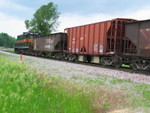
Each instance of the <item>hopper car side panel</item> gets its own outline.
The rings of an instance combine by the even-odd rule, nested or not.
[[[33,38],[33,50],[35,51],[50,52],[63,52],[64,48],[67,48],[63,46],[65,45],[64,44],[66,43],[67,38],[65,33],[55,33],[57,34],[53,34],[37,37]]]
[[[126,25],[126,37],[137,47],[135,48],[136,50],[135,56],[146,57],[150,58],[150,53],[149,55],[150,51],[150,20],[147,20],[143,21],[139,21],[127,24]]]
[[[123,45],[125,37],[125,27],[124,23],[127,22],[133,21],[134,20],[126,19],[112,19],[114,20],[107,21],[91,24],[80,26],[75,27],[71,28],[67,28],[66,30],[68,37],[68,53],[74,54],[89,55],[106,55],[118,53],[122,54],[124,46]]]
[[[83,26],[82,26],[71,28],[66,29],[68,36],[68,53],[78,54],[95,55],[103,54],[103,52],[104,52],[106,47],[103,46],[106,46],[106,34],[107,36],[106,31],[107,31],[109,26],[110,26],[110,22],[107,23],[105,24],[106,23],[101,23],[91,24]]]

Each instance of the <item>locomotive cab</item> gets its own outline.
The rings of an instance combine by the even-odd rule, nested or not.
[[[31,47],[32,38],[36,36],[38,36],[38,34],[37,33],[33,33],[25,32],[21,35],[18,35],[17,38],[17,42],[15,44],[14,49],[16,53],[22,53],[22,54],[27,52]]]

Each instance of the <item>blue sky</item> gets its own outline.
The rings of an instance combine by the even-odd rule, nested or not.
[[[42,5],[49,3],[50,1],[53,2],[58,5],[58,10],[61,14],[59,20],[60,25],[59,23],[58,31],[63,31],[64,28],[69,27],[96,22],[107,20],[115,18],[126,18],[141,19],[139,20],[145,19],[149,19],[150,17],[150,0],[37,0],[33,1],[29,0],[0,0],[0,32],[5,32],[15,37],[25,31],[28,31],[25,29],[24,20],[26,19],[30,19],[32,18],[35,11]]]

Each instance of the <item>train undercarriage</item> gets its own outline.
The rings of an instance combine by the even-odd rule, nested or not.
[[[81,55],[69,54],[68,56],[68,60],[71,61],[77,61],[86,62],[93,63],[97,63],[101,64],[105,66],[113,66],[117,68],[121,67],[122,63],[123,64],[129,65],[133,70],[149,70],[150,68],[150,60],[140,57],[126,56],[128,57],[112,56],[95,56],[85,55]]]
[[[135,57],[132,61],[130,65],[131,65],[131,67],[135,70],[146,70],[150,69],[150,60],[138,57]]]
[[[139,57],[128,56],[124,57],[118,56],[99,56],[85,55],[69,54],[61,52],[50,52],[34,51],[29,49],[23,48],[25,49],[15,49],[15,52],[18,54],[25,54],[29,55],[46,57],[53,58],[60,60],[66,59],[72,62],[83,62],[96,63],[106,66],[113,66],[117,68],[121,67],[122,63],[123,64],[129,65],[133,70],[149,70],[150,68],[150,60],[145,58]]]
[[[95,56],[85,55],[81,55],[69,54],[68,56],[68,60],[70,61],[74,61],[74,62],[78,61],[85,62],[93,63],[97,63],[101,64],[105,66],[113,66],[117,68],[121,67],[122,63],[123,64],[129,65],[133,70],[149,70],[150,68],[150,60],[140,57],[127,56],[123,57],[117,56]]]

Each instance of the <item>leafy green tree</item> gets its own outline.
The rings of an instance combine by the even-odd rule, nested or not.
[[[51,32],[56,30],[58,24],[57,19],[59,18],[59,14],[60,14],[57,10],[57,5],[56,5],[51,2],[46,5],[42,5],[36,12],[35,11],[34,18],[30,20],[25,20],[25,23],[26,27],[29,31],[30,32],[36,32],[43,35],[50,34]]]
[[[13,48],[14,44],[16,41],[16,39],[14,37],[10,36],[6,33],[0,33],[0,46],[2,47],[6,47]]]

